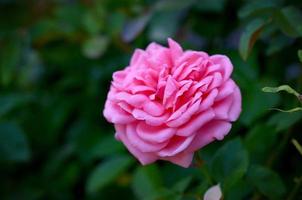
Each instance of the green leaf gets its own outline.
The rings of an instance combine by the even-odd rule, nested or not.
[[[240,139],[235,139],[230,141],[225,144],[220,148],[218,150],[213,157],[210,166],[211,173],[217,183],[222,183],[222,187],[225,192],[230,189],[233,185],[243,177],[247,170],[248,166],[248,155],[242,144]]]
[[[89,39],[84,43],[83,50],[83,54],[87,57],[93,59],[95,59],[101,56],[105,51],[107,47],[109,42],[107,38],[103,36],[98,36]]]
[[[128,169],[133,162],[133,160],[130,156],[123,155],[119,156],[113,157],[108,160],[104,162],[101,162],[93,171],[90,175],[88,179],[88,181],[86,185],[86,191],[91,194],[95,193],[102,189],[105,186],[109,184],[113,181],[122,173]]]
[[[8,113],[14,109],[23,105],[27,103],[32,100],[32,97],[28,95],[18,94],[8,94],[4,95],[0,95],[0,117],[1,117]]]
[[[167,37],[174,37],[177,31],[180,24],[181,13],[183,13],[180,11],[176,12],[172,11],[159,11],[155,12],[150,22],[149,28],[148,31],[148,36],[151,41],[162,42],[166,42]]]
[[[300,154],[302,155],[302,147],[298,142],[297,140],[293,139],[292,138],[292,142]]]
[[[241,36],[239,46],[239,52],[241,56],[244,60],[247,60],[249,54],[260,34],[263,28],[267,23],[265,20],[261,19],[256,19],[252,21],[251,21],[246,27]]]
[[[282,199],[282,198],[286,191],[285,186],[279,176],[274,172],[267,168],[260,166],[255,166],[257,165],[253,166],[249,169],[247,177],[250,182],[263,194],[270,199]]]
[[[262,89],[263,92],[276,93],[281,91],[285,91],[290,94],[292,94],[299,98],[299,96],[300,94],[294,90],[294,89],[287,85],[280,85],[282,86],[274,87],[266,87],[262,88]]]
[[[268,122],[268,124],[276,127],[276,131],[281,131],[286,130],[290,127],[292,126],[299,121],[302,117],[302,116],[301,112],[289,113],[284,113],[278,112],[271,116],[271,117]]]
[[[276,95],[271,95],[260,91],[261,86],[254,82],[250,82],[250,84],[254,84],[255,85],[250,85],[250,88],[247,88],[245,92],[243,92],[243,99],[246,99],[242,103],[243,110],[241,116],[239,120],[243,122],[243,123],[247,125],[251,125],[255,120],[264,115],[264,114],[269,112],[268,108],[270,108],[276,106],[280,99],[280,97]]]
[[[172,189],[176,192],[181,193],[183,193],[188,186],[192,180],[192,178],[190,175],[189,177],[185,177],[185,178],[179,181],[174,185]]]
[[[151,16],[150,12],[146,14],[137,18],[132,19],[126,22],[123,28],[122,35],[122,39],[126,42],[130,42],[134,40],[144,29],[147,25],[150,20]]]
[[[301,26],[302,16],[301,11],[297,8],[292,6],[288,6],[288,7],[282,9],[277,12],[276,13],[275,19],[276,23],[283,32],[288,35],[292,37],[301,37],[302,35],[302,24]]]
[[[156,165],[147,165],[149,166],[139,167],[137,170],[134,174],[132,185],[133,190],[138,199],[146,200],[147,199],[155,199],[162,194],[161,189],[162,191],[163,185],[161,178],[160,173]]]
[[[249,154],[250,160],[256,162],[262,162],[266,159],[270,152],[270,150],[274,145],[275,144],[277,139],[277,135],[276,130],[272,128],[274,127],[272,125],[268,125],[260,124],[252,128],[247,134],[245,138],[244,143]],[[264,144],[258,141],[265,141],[265,145],[262,145]]]
[[[238,15],[240,18],[244,18],[248,17],[252,15],[260,15],[265,14],[265,13],[274,11],[277,5],[275,4],[277,3],[269,0],[265,0],[267,1],[251,1],[249,2],[239,10]]]
[[[162,1],[157,1],[154,7],[155,10],[160,11],[179,11],[187,8],[191,6],[192,6],[195,1],[196,0],[185,0],[187,1],[179,0],[172,0],[174,1],[168,0],[160,0]]]
[[[197,9],[205,12],[213,12],[217,13],[222,12],[226,4],[226,0],[200,0],[196,2],[196,5]]]
[[[298,57],[301,63],[302,63],[302,50],[298,50]]]
[[[0,125],[0,161],[16,161],[14,162],[28,161],[30,157],[30,152],[28,144],[25,135],[23,131],[17,124],[9,122],[2,122]]]

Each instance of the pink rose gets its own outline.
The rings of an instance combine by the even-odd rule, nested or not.
[[[183,167],[187,167],[191,164],[194,152],[215,140],[222,140],[231,128],[231,123],[237,119],[241,111],[241,96],[239,88],[230,77],[233,67],[228,57],[223,55],[216,55],[210,56],[206,53],[201,51],[183,51],[179,44],[168,38],[168,48],[152,42],[145,51],[140,49],[135,50],[129,66],[123,70],[115,72],[109,93],[105,104],[104,115],[109,122],[114,123],[116,132],[115,137],[124,143],[129,151],[144,165],[159,160],[167,160]]]

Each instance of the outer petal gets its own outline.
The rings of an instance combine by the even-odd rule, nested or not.
[[[203,125],[207,123],[214,118],[215,115],[212,109],[210,109],[204,112],[199,114],[194,118],[186,124],[180,128],[178,129],[176,134],[180,136],[189,136],[193,134],[195,134],[196,131],[200,129]]]
[[[161,157],[167,157],[174,156],[179,153],[184,151],[191,143],[194,138],[194,134],[193,136],[187,137],[174,136],[169,142],[169,143],[166,147],[162,149],[156,154],[160,156]]]
[[[124,133],[120,133],[118,132],[116,137],[118,137],[125,145],[130,152],[139,160],[142,165],[146,165],[155,162],[158,158],[159,157],[152,153],[148,153],[144,152],[144,153],[140,151],[136,148],[130,143],[128,138],[127,137]]]
[[[168,42],[169,46],[172,59],[173,60],[175,60],[182,55],[183,51],[181,47],[177,42],[170,38],[168,38]]]
[[[223,55],[214,55],[210,57],[210,60],[215,64],[220,64],[223,71],[222,70],[223,76],[223,80],[226,81],[230,76],[233,70],[233,66],[230,60],[227,56]]]
[[[225,135],[229,132],[231,128],[231,124],[228,122],[222,121],[218,121],[216,120],[209,123],[204,126],[199,130],[190,146],[188,147],[187,151],[189,152],[193,152],[201,148],[214,141],[215,139],[222,140]]]
[[[173,163],[186,168],[189,167],[192,162],[193,158],[193,153],[180,153],[174,156],[170,157],[168,157],[160,158],[160,159],[169,161]]]
[[[117,105],[112,102],[109,100],[107,100],[105,104],[105,108],[103,112],[103,114],[108,121],[112,123],[123,124],[127,124],[132,122],[136,120],[130,115],[130,114],[126,112]]]
[[[126,135],[132,145],[133,146],[142,152],[155,152],[160,150],[165,147],[168,143],[168,141],[160,143],[159,142],[153,143],[145,141],[141,138],[138,135],[136,131],[136,124],[130,124],[132,125],[127,125],[126,130]]]
[[[241,101],[242,103],[241,95],[240,91],[238,87],[236,87],[233,95],[233,102],[229,112],[230,121],[234,121],[237,120],[240,114],[242,109],[241,108]]]

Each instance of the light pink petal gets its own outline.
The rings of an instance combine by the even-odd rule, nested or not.
[[[233,95],[229,95],[229,96],[218,102],[215,102],[214,106],[213,107],[215,114],[215,119],[220,120],[224,120],[229,121],[229,112],[233,103]]]
[[[120,92],[115,95],[115,99],[120,101],[124,101],[131,105],[132,106],[137,108],[141,108],[143,106],[143,102],[144,104],[148,99],[149,98],[144,95],[140,94],[130,94],[126,92]]]
[[[143,110],[147,113],[153,116],[159,116],[163,115],[164,111],[165,111],[162,105],[157,102],[147,101],[143,104]]]
[[[188,50],[184,52],[181,57],[177,59],[176,66],[181,64],[182,63],[187,61],[188,62],[194,62],[196,59],[201,58],[206,59],[208,58],[208,54],[204,52],[198,51],[194,51]]]
[[[156,126],[151,126],[143,122],[140,122],[138,125],[136,130],[139,136],[146,141],[151,142],[155,142],[159,143],[167,141],[175,134],[176,130],[172,128],[166,127],[160,126],[162,127]]]
[[[145,57],[145,52],[141,49],[135,49],[135,50],[131,59],[130,63],[131,67],[133,65],[135,65],[141,62]]]
[[[153,116],[147,113],[142,110],[138,109],[134,109],[132,112],[132,115],[138,120],[145,120],[146,123],[153,126],[159,126],[165,123],[169,117],[169,113],[164,113],[164,115],[160,116]]]
[[[205,111],[202,113],[200,113],[195,117],[187,123],[181,127],[182,128],[177,129],[177,131],[176,135],[183,136],[191,136],[191,135],[196,133],[197,129],[198,130],[205,124],[214,118],[215,115],[212,109],[208,109],[210,110]]]
[[[139,160],[142,165],[146,165],[155,162],[158,158],[159,157],[152,153],[148,153],[144,152],[144,153],[140,151],[132,145],[129,141],[129,140],[125,134],[126,133],[117,133],[118,136],[115,137],[117,137],[121,140],[130,152]]]
[[[240,114],[242,109],[241,108],[241,102],[242,102],[241,98],[241,94],[239,88],[236,86],[233,96],[233,102],[229,112],[229,117],[230,121],[234,121],[237,120]]]
[[[230,79],[224,83],[219,89],[219,92],[215,100],[216,101],[221,101],[219,100],[223,99],[233,93],[236,86],[233,80]]]
[[[205,125],[199,130],[190,146],[188,147],[187,151],[189,152],[193,152],[203,147],[217,139],[218,140],[222,140],[225,135],[227,135],[231,128],[231,124],[229,122],[221,121],[213,121]]]
[[[180,45],[172,39],[170,38],[168,38],[168,42],[171,54],[173,60],[175,60],[182,55],[183,51]]]
[[[169,76],[167,80],[165,89],[164,91],[163,104],[167,106],[166,104],[171,103],[172,103],[171,98],[172,98],[176,95],[176,91],[177,92],[179,88],[179,84],[175,79],[170,76]],[[170,105],[168,105],[168,107],[173,107]]]
[[[216,185],[215,185],[209,188],[206,192],[204,196],[204,200],[221,200],[222,198],[222,190],[221,192],[220,184]]]
[[[215,64],[220,64],[222,68],[223,72],[223,80],[226,81],[230,76],[233,70],[233,66],[230,60],[227,56],[223,55],[214,55],[210,57],[210,60]]]
[[[217,89],[213,89],[208,95],[208,96],[204,98],[200,105],[199,111],[203,111],[207,109],[212,106],[214,102],[217,95],[218,95],[218,91]]]
[[[139,151],[144,152],[154,152],[158,151],[167,145],[168,141],[162,143],[156,142],[158,143],[153,143],[145,141],[141,138],[138,135],[136,131],[136,125],[134,124],[130,124],[132,125],[127,125],[126,130],[126,135],[129,140],[129,141],[133,147],[137,148]]]
[[[208,88],[208,90],[210,90],[214,88],[219,87],[222,83],[222,77],[220,73],[216,72],[213,74],[213,80]]]
[[[193,153],[185,153],[183,152],[171,157],[165,157],[160,159],[165,160],[166,160],[183,167],[186,168],[188,168],[192,162],[193,158]]]
[[[157,151],[157,155],[158,155],[161,157],[173,156],[185,150],[191,143],[194,138],[194,134],[193,136],[185,137],[178,136],[174,136],[169,142],[169,144],[158,152]]]
[[[105,104],[105,108],[103,112],[103,114],[108,121],[112,123],[123,124],[131,123],[132,122],[136,120],[130,115],[130,114],[126,112],[119,106],[113,103],[109,100],[107,100]]]
[[[199,110],[201,102],[201,100],[198,100],[184,112],[177,118],[173,120],[167,122],[166,124],[170,127],[178,127],[184,124],[189,121],[194,114]]]

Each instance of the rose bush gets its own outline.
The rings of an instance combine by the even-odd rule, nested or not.
[[[164,47],[153,42],[144,50],[139,49],[135,50],[129,66],[124,69],[113,74],[113,79],[104,108],[104,115],[109,122],[114,123],[116,132],[115,138],[122,141],[130,152],[143,164],[148,164],[158,160],[166,160],[187,168],[192,161],[194,152],[215,140],[222,140],[231,128],[231,123],[237,119],[241,111],[241,96],[239,88],[230,77],[233,67],[229,57],[222,55],[215,55],[209,56],[206,52],[189,50],[183,51],[179,44],[168,38],[169,47]]]

